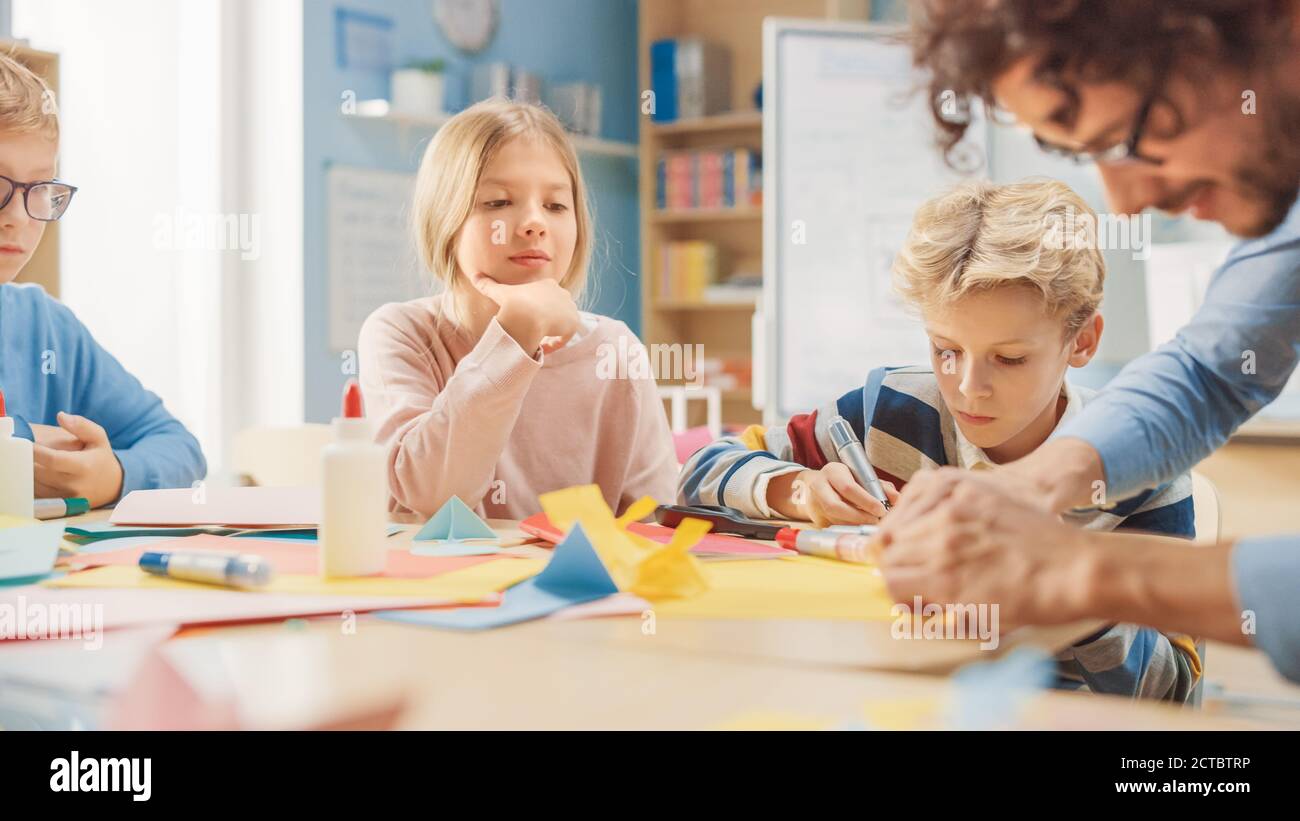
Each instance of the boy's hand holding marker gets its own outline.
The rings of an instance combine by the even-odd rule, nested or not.
[[[556,281],[548,278],[514,285],[503,284],[486,274],[477,274],[472,281],[478,290],[498,305],[497,321],[510,336],[532,357],[539,351],[549,353],[564,346],[580,327],[579,311],[572,295]]]
[[[833,525],[878,524],[900,495],[893,484],[879,481],[865,454],[865,450],[846,420],[837,416],[831,421],[830,434],[841,462],[831,462],[819,470],[807,470],[773,479],[769,484],[768,504],[784,515],[811,521],[818,527]]]
[[[857,482],[848,467],[842,463],[833,462],[818,470],[807,470],[777,477],[771,480],[768,490],[768,504],[789,519],[811,521],[818,529],[831,525],[878,524],[887,512],[886,507]],[[891,483],[881,482],[891,504],[898,499],[898,492]]]

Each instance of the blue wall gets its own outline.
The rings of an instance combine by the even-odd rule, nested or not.
[[[579,80],[600,84],[603,90],[602,137],[628,142],[637,141],[637,37],[635,0],[502,0],[500,22],[489,48],[469,57],[448,43],[434,22],[430,0],[304,0],[304,309],[305,413],[308,421],[326,421],[336,414],[344,378],[339,356],[328,348],[327,299],[326,170],[333,163],[414,173],[427,138],[422,135],[403,146],[397,127],[384,123],[349,122],[339,115],[344,90],[353,90],[359,100],[388,96],[388,79],[385,73],[339,69],[335,56],[335,8],[380,15],[393,21],[396,64],[439,57],[448,62],[447,108],[457,111],[468,103],[469,70],[477,62],[504,61],[539,74],[545,80]],[[582,162],[596,218],[596,249],[588,292],[591,310],[620,318],[640,333],[639,222],[635,160],[584,156]]]

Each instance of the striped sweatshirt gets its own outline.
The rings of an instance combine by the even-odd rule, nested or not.
[[[838,461],[827,431],[831,420],[837,415],[847,420],[863,443],[879,477],[902,489],[916,472],[946,465],[976,470],[994,467],[982,450],[965,439],[941,397],[937,381],[930,367],[903,367],[872,370],[864,386],[847,392],[831,405],[792,417],[781,427],[750,426],[741,436],[722,438],[696,452],[684,466],[678,481],[678,501],[689,504],[729,505],[757,518],[781,518],[767,503],[767,487],[772,478]],[[1058,687],[1143,698],[1184,702],[1202,674],[1194,637],[1128,624],[1116,624],[1058,654]],[[1102,510],[1072,511],[1065,518],[1082,528],[1098,530],[1130,529],[1192,539],[1194,532],[1190,476],[1182,476]],[[1097,393],[1065,383],[1062,387],[1067,403],[1058,426],[1076,414]]]

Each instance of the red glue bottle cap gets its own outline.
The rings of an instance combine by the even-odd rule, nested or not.
[[[356,379],[350,379],[346,385],[344,390],[342,404],[342,417],[352,419],[363,418],[364,416],[361,390]]]

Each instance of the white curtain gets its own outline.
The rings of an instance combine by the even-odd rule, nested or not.
[[[15,0],[13,35],[60,55],[61,177],[81,188],[62,226],[61,296],[98,339],[199,437],[215,479],[226,469],[230,438],[237,429],[258,424],[292,424],[302,421],[301,312],[301,4],[296,0],[258,3],[245,0]]]

